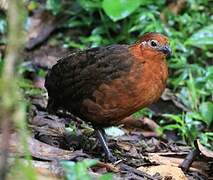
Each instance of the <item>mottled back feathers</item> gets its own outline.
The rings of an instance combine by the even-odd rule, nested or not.
[[[48,74],[46,78],[45,86],[47,90],[49,95],[49,99],[48,106],[49,111],[55,111],[58,107],[61,108],[68,109],[72,113],[79,116],[79,110],[81,106],[82,101],[87,98],[90,98],[92,94],[100,85],[104,83],[106,84],[119,77],[129,72],[133,63],[133,57],[128,50],[128,45],[114,45],[112,46],[102,47],[89,49],[84,51],[80,51],[69,55],[59,60],[57,64],[52,67]]]

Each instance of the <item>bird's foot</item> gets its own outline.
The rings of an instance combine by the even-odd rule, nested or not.
[[[111,154],[107,154],[106,157],[107,161],[111,163],[112,163],[116,162],[117,158],[110,153]]]
[[[116,160],[116,159],[112,154],[107,144],[105,134],[103,129],[96,129],[96,135],[99,140],[99,141],[102,146],[106,156],[107,161],[111,162],[115,162]]]

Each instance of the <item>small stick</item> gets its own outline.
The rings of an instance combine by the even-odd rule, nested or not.
[[[156,178],[154,178],[150,175],[140,170],[138,170],[132,167],[125,164],[123,164],[120,166],[122,170],[125,170],[135,174],[144,178],[151,180],[156,180]]]

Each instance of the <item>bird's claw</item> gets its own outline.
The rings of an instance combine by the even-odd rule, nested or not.
[[[108,154],[106,158],[107,158],[107,162],[108,160],[111,164],[112,163],[116,162],[117,158],[111,154]]]

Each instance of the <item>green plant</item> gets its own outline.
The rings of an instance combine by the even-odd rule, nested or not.
[[[44,90],[36,87],[33,85],[32,81],[22,78],[20,78],[18,82],[17,82],[19,86],[23,91],[24,94],[28,96],[31,96],[40,95],[44,93]]]
[[[46,3],[46,8],[51,11],[52,11],[53,14],[56,15],[62,10],[61,1],[59,0],[47,0]]]
[[[136,118],[145,117],[153,118],[152,117],[154,113],[155,112],[153,112],[148,108],[144,108],[142,109],[132,115]]]
[[[67,161],[63,161],[61,162],[63,166],[66,175],[66,179],[69,180],[91,180],[95,177],[93,177],[89,174],[87,169],[92,166],[94,166],[97,162],[97,160],[91,159],[85,159],[85,160],[78,162]],[[98,178],[100,180],[111,180],[112,178],[112,174],[108,173],[104,175],[103,175]]]
[[[141,2],[141,0],[135,0],[134,3],[130,0],[104,0],[102,4],[102,7],[105,12],[113,21],[117,21],[121,19],[123,19],[130,15],[133,12],[140,6]]]
[[[213,132],[204,132],[206,133],[202,133],[200,136],[201,143],[207,147],[211,149],[212,149],[213,136]]]
[[[1,76],[3,68],[4,63],[3,59],[0,59],[0,76]]]
[[[185,113],[181,114],[183,115],[164,114],[163,117],[164,117],[168,120],[173,121],[168,124],[168,121],[164,120],[161,121],[162,128],[161,126],[158,130],[162,133],[167,130],[172,130],[176,131],[178,135],[182,137],[183,140],[193,146],[194,142],[194,141],[196,138],[200,138],[202,143],[210,148],[211,146],[212,136],[213,134],[210,132],[201,132],[200,126],[201,128],[202,126],[202,117],[199,113],[195,112],[189,112]]]

